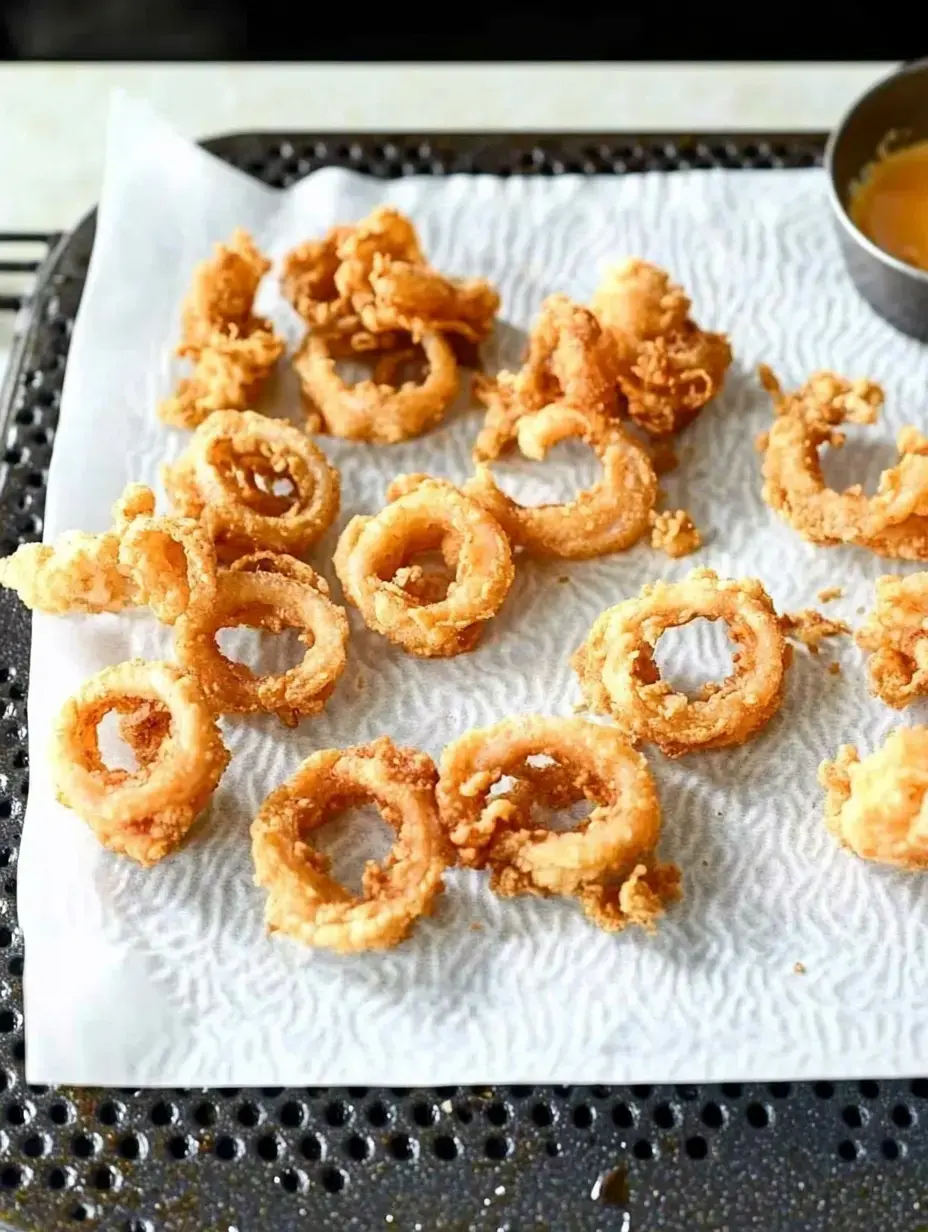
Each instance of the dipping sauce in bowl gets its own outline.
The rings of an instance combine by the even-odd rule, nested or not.
[[[906,147],[883,154],[867,167],[850,192],[848,210],[851,220],[869,239],[885,252],[923,270],[928,270],[928,140],[922,140]]]
[[[856,290],[882,318],[904,333],[928,343],[928,60],[919,61],[887,77],[856,101],[832,133],[827,144],[824,161],[833,216],[844,263]]]

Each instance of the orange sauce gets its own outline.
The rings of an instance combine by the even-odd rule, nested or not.
[[[872,241],[889,254],[911,265],[928,271],[928,140],[924,140],[881,157],[869,166],[852,192],[849,207],[850,216],[855,225]]]

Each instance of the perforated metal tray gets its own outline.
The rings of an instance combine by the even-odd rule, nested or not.
[[[22,943],[15,912],[17,848],[28,785],[25,710],[30,621],[18,602],[0,591],[0,1216],[11,1229],[63,1230],[80,1223],[117,1232],[288,1232],[292,1229],[395,1229],[404,1232],[571,1232],[575,1230],[781,1232],[928,1232],[928,1079],[702,1087],[583,1087],[411,1090],[340,1089],[98,1090],[26,1086],[23,1072]],[[368,136],[248,134],[207,143],[217,154],[268,182],[282,186],[322,165],[338,164],[386,177],[416,173],[595,174],[700,166],[809,167],[821,160],[819,135]],[[0,552],[41,536],[45,486],[71,329],[81,295],[93,238],[92,215],[68,237],[54,240],[21,319],[24,325],[0,402],[4,452],[0,469]]]

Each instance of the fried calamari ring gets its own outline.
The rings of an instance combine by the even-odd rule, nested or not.
[[[208,608],[215,598],[217,583],[217,563],[215,549],[208,533],[193,518],[144,516],[133,519],[121,534],[119,546],[119,565],[128,575],[140,599],[162,623],[174,625],[181,615]]]
[[[255,404],[285,348],[285,342],[270,329],[256,329],[246,336],[240,335],[234,327],[227,333],[217,330],[206,344],[192,348],[182,344],[177,350],[178,356],[191,359],[194,365],[192,374],[180,380],[175,393],[161,402],[157,414],[165,424],[182,429],[194,429],[214,411],[228,408],[245,409]]]
[[[529,715],[470,731],[446,747],[442,755],[437,795],[442,822],[462,864],[491,869],[491,888],[504,897],[525,893],[575,895],[595,885],[600,891],[589,898],[591,905],[598,903],[597,922],[613,931],[633,921],[651,927],[666,901],[678,896],[679,870],[655,864],[653,857],[660,833],[660,804],[645,760],[613,729],[581,720]],[[531,805],[536,802],[561,810],[585,797],[595,805],[589,817],[568,832],[552,832],[532,820]],[[641,905],[644,884],[660,890],[652,915],[619,909],[623,884],[631,877],[639,888],[637,895],[625,894],[626,906]],[[515,784],[497,796],[491,789],[509,777]],[[538,768],[529,758],[551,758],[551,764]],[[607,900],[616,908],[610,912],[604,905]]]
[[[265,914],[269,930],[279,931],[304,944],[346,952],[388,948],[406,939],[416,919],[431,912],[437,895],[443,891],[443,876],[449,857],[435,802],[436,769],[430,758],[414,750],[397,747],[385,736],[365,746],[319,751],[305,760],[293,776],[266,799],[251,828],[256,883],[269,891]],[[362,896],[354,896],[329,875],[330,861],[308,843],[309,834],[348,806],[365,801],[372,801],[397,834],[395,845],[382,864],[367,862],[362,880]]]
[[[324,706],[345,666],[348,625],[344,610],[329,600],[327,583],[308,566],[296,560],[269,566],[263,553],[219,572],[217,596],[209,609],[181,618],[175,627],[175,648],[181,664],[197,677],[206,696],[217,713],[272,713],[286,726],[295,726],[301,719],[318,713]],[[247,626],[278,634],[285,628],[297,629],[307,649],[301,663],[279,675],[256,676],[246,665],[229,660],[219,649],[215,636],[220,629]]]
[[[396,342],[393,334],[382,332],[373,333],[363,325],[355,301],[359,294],[367,301],[371,297],[370,278],[377,257],[386,257],[405,262],[424,264],[425,259],[413,223],[390,206],[379,206],[357,224],[334,226],[321,241],[309,241],[297,247],[284,258],[281,281],[282,293],[313,330],[344,341],[349,351],[360,352],[392,347]]]
[[[493,379],[476,379],[475,394],[488,407],[485,421],[474,445],[474,461],[488,461],[499,457],[515,440],[517,423],[521,417],[554,404],[564,405],[591,413],[593,417],[614,415],[617,408],[615,379],[609,342],[593,314],[564,295],[556,294],[544,300],[531,332],[526,360],[519,372],[501,372]]]
[[[311,328],[323,330],[350,312],[350,299],[340,294],[335,282],[335,276],[341,262],[338,252],[339,243],[352,231],[349,225],[332,227],[323,239],[306,241],[289,252],[283,259],[280,282],[283,295]]]
[[[175,464],[163,467],[164,485],[174,506],[188,517],[199,518],[213,540],[220,559],[227,562],[242,554],[262,549],[302,556],[328,528],[339,510],[340,475],[315,444],[292,424],[249,412],[223,411],[214,413],[197,428],[188,447]]]
[[[244,228],[237,228],[227,243],[215,243],[213,254],[195,267],[190,289],[184,301],[182,312],[184,344],[194,348],[209,344],[216,330],[234,329],[240,336],[247,336],[256,327],[269,328],[269,323],[253,314],[254,301],[260,281],[272,265],[257,248],[251,235]]]
[[[412,221],[392,206],[380,205],[359,222],[346,228],[337,243],[338,266],[333,277],[342,307],[334,327],[342,333],[346,328],[359,329],[351,323],[351,314],[359,314],[361,305],[370,302],[372,295],[370,279],[378,259],[386,258],[425,267],[426,261],[418,236]],[[363,336],[387,338],[385,330],[369,331],[362,324],[358,331]],[[380,345],[393,345],[385,342]]]
[[[762,584],[754,579],[722,580],[710,569],[697,569],[681,582],[647,584],[639,595],[602,612],[571,661],[592,712],[611,715],[630,740],[657,744],[667,756],[743,744],[771,719],[782,703],[785,672],[791,658],[774,607]],[[724,621],[734,647],[734,673],[719,685],[709,684],[692,700],[662,680],[652,652],[659,638],[667,629],[681,626],[699,618]]]
[[[368,288],[358,288],[354,298],[363,326],[372,333],[380,335],[390,331],[407,332],[416,342],[427,333],[436,332],[460,336],[469,342],[478,343],[491,334],[500,302],[499,294],[489,282],[481,278],[461,280],[448,278],[425,264],[396,259],[379,252],[374,255],[372,266],[367,278]]]
[[[191,289],[182,309],[182,341],[175,353],[194,362],[193,375],[180,381],[175,394],[162,402],[157,411],[164,422],[178,427],[194,428],[216,409],[244,409],[253,404],[285,347],[284,341],[277,336],[270,321],[254,314],[253,307],[257,287],[271,264],[258,250],[249,234],[241,228],[236,230],[227,244],[216,244],[213,256],[196,266]]]
[[[775,422],[763,441],[763,499],[808,541],[822,545],[854,543],[884,555],[907,559],[928,559],[928,441],[911,427],[899,433],[900,461],[881,475],[876,495],[868,496],[857,484],[840,493],[826,486],[819,456],[821,446],[841,447],[846,437],[836,428],[843,423],[874,424],[884,399],[882,388],[870,381],[850,381],[829,372],[816,372],[801,389],[786,395],[769,367],[761,367],[759,375],[774,402]]]
[[[692,421],[721,388],[733,357],[726,335],[702,330],[690,317],[691,301],[680,286],[672,283],[667,272],[637,258],[607,272],[590,305],[613,344],[613,368],[630,417],[643,429],[656,437],[678,432]]]
[[[928,727],[899,728],[889,734],[883,746],[862,760],[853,745],[840,746],[835,761],[824,761],[819,768],[819,781],[826,788],[825,823],[840,843],[864,859],[914,870],[928,868]]]
[[[523,507],[498,487],[487,464],[478,464],[475,476],[464,485],[464,491],[493,515],[514,544],[535,555],[572,559],[584,559],[627,549],[648,531],[659,486],[647,451],[614,421],[563,404],[554,404],[519,418],[514,426],[517,443],[524,456],[541,461],[552,446],[568,438],[579,438],[591,447],[603,466],[603,478],[591,488],[581,491],[572,503]]]
[[[53,731],[51,762],[58,800],[86,820],[104,847],[127,855],[145,866],[153,864],[177,847],[211,796],[229,759],[209,706],[196,680],[171,663],[131,661],[103,670],[89,680],[62,708]],[[109,769],[101,758],[97,729],[102,718],[111,710],[133,717],[135,724],[123,728],[139,753],[140,770]]]
[[[872,692],[890,706],[900,710],[919,697],[928,694],[928,573],[922,572],[904,576],[887,575],[877,580],[875,605],[856,634],[855,639],[860,646],[871,653],[867,664],[869,685]]]
[[[215,592],[217,567],[214,547],[205,531],[190,518],[154,516],[154,493],[143,485],[129,484],[113,508],[114,527],[98,534],[68,532],[53,545],[24,545],[0,563],[0,585],[15,589],[28,608],[57,614],[115,612],[133,606],[148,605],[160,621],[171,624],[192,605],[209,604]]]
[[[233,572],[260,572],[277,574],[316,588],[324,595],[330,595],[330,590],[327,581],[307,564],[290,555],[269,551],[261,551],[237,558],[228,568]]]
[[[491,332],[500,301],[496,290],[483,279],[454,280],[439,273],[428,265],[412,222],[394,209],[383,205],[357,224],[333,228],[322,240],[305,243],[285,257],[282,281],[283,292],[313,331],[343,340],[354,353],[393,347],[404,334],[418,341],[427,333],[442,333],[474,346]]]
[[[309,333],[293,360],[308,408],[308,423],[310,431],[324,431],[343,438],[381,444],[395,443],[421,435],[441,419],[458,393],[459,383],[457,362],[450,344],[440,333],[424,333],[420,343],[429,369],[423,383],[405,382],[397,388],[365,379],[352,386],[345,383],[336,369],[336,358],[326,336]]]
[[[514,577],[510,543],[496,521],[481,507],[448,482],[421,475],[400,476],[387,491],[388,505],[375,516],[355,516],[343,530],[332,561],[348,601],[358,608],[367,626],[413,654],[426,657],[450,657],[474,648],[484,622],[497,615]],[[403,587],[418,579],[405,573],[413,556],[440,549],[447,564],[454,566],[454,576],[444,597],[425,600]]]

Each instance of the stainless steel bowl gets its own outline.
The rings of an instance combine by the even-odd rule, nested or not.
[[[825,153],[825,163],[840,244],[846,267],[857,290],[878,314],[903,333],[928,342],[928,273],[909,265],[881,250],[854,225],[848,213],[848,202],[853,183],[886,145],[901,147],[928,138],[928,59],[913,63],[873,87],[854,104],[830,136]]]

